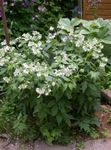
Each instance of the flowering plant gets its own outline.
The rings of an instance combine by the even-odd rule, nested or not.
[[[2,76],[4,83],[5,99],[0,110],[0,116],[2,116],[5,126],[10,124],[10,128],[14,128],[13,129],[16,135],[30,137],[36,138],[38,132],[50,142],[56,141],[66,134],[63,131],[71,129],[73,123],[79,127],[87,132],[91,131],[90,130],[90,125],[98,124],[94,114],[98,107],[100,102],[100,82],[103,76],[106,64],[107,64],[107,59],[102,52],[103,45],[99,39],[95,38],[88,38],[84,35],[80,33],[80,30],[68,27],[69,24],[73,24],[75,20],[61,19],[58,24],[58,29],[55,33],[53,27],[50,27],[50,32],[44,41],[42,38],[42,35],[38,31],[33,31],[32,34],[27,33],[11,41],[10,46],[6,46],[4,41],[1,43],[2,47],[0,50],[0,67],[3,72]],[[10,116],[10,110],[6,112],[5,108],[9,109],[10,107],[14,109]],[[28,131],[32,127],[31,136]],[[83,125],[87,122],[87,126]],[[9,117],[8,122],[7,120],[7,116]],[[87,120],[86,122],[83,120]]]

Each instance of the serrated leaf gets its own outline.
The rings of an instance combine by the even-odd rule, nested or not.
[[[95,80],[95,81],[99,78],[100,74],[99,72],[90,71],[89,74],[91,78],[91,79]]]

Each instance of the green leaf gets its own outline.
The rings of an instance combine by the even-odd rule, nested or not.
[[[104,43],[107,44],[111,44],[111,36],[107,36],[106,38],[100,40]]]
[[[73,32],[73,27],[71,25],[71,21],[67,18],[61,18],[58,23],[58,28],[65,30],[68,32]]]
[[[73,18],[71,21],[71,25],[74,27],[79,25],[84,21],[81,19],[77,18]]]
[[[75,86],[71,83],[69,83],[69,89],[72,91],[74,87]]]
[[[82,83],[82,91],[84,94],[87,88],[87,82],[85,81],[83,82]]]
[[[63,117],[59,114],[56,115],[57,122],[59,125],[62,121]]]
[[[68,86],[67,82],[66,84],[65,82],[63,85],[63,92],[65,92],[67,90]]]
[[[49,100],[48,107],[50,108],[54,106],[55,102],[56,101],[52,100],[50,102]]]
[[[6,71],[6,69],[4,68],[1,69],[0,67],[0,75],[3,75]]]
[[[58,112],[58,106],[56,104],[51,110],[51,114],[52,116],[56,116]]]
[[[91,79],[95,80],[95,81],[99,78],[100,74],[99,72],[90,71],[89,74],[91,78]]]

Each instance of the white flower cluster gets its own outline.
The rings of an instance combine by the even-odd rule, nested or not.
[[[42,95],[48,96],[50,94],[51,90],[50,86],[49,85],[46,85],[42,86],[42,88],[36,88],[36,92],[40,95],[37,97],[40,97]]]
[[[69,77],[70,76],[74,74],[72,73],[75,73],[77,71],[78,67],[76,64],[68,64],[67,66],[64,64],[65,65],[61,64],[59,65],[59,69],[54,69],[54,76],[61,77],[61,78],[65,77]]]
[[[6,65],[4,64],[6,63],[10,60],[10,56],[6,55],[6,54],[11,52],[15,49],[12,47],[10,47],[5,45],[4,47],[0,49],[0,66]]]
[[[42,36],[39,32],[35,31],[33,31],[32,35],[28,33],[24,33],[22,36],[22,39],[26,41],[40,40],[42,37]]]
[[[12,80],[14,82],[18,82],[17,87],[20,90],[22,90],[33,87],[35,89],[31,89],[36,92],[38,97],[43,96],[47,96],[53,93],[53,89],[55,89],[58,84],[62,84],[60,82],[61,80],[64,84],[66,77],[71,83],[73,78],[75,81],[76,75],[79,79],[79,74],[84,73],[86,68],[84,61],[88,61],[90,62],[98,68],[100,67],[104,68],[108,60],[107,59],[103,54],[102,51],[103,46],[98,39],[95,38],[91,39],[85,39],[85,36],[81,34],[72,34],[72,32],[68,33],[59,34],[58,32],[56,33],[53,32],[54,28],[50,27],[51,34],[50,32],[45,41],[42,38],[41,34],[35,31],[31,34],[28,33],[23,35],[12,41],[11,42],[11,46],[9,47],[4,44],[6,43],[2,43],[3,47],[0,50],[0,66],[5,68],[6,69],[8,74],[4,75],[3,79],[7,84],[11,84]],[[46,50],[46,49],[50,48],[50,52]],[[95,70],[90,70],[93,71]]]
[[[24,76],[30,74],[35,74],[36,72],[37,77],[44,76],[48,75],[47,74],[47,65],[44,63],[40,64],[39,62],[35,64],[36,63],[31,62],[33,63],[28,64],[30,63],[23,63],[21,67],[15,69],[14,74],[15,78],[17,76]]]
[[[104,58],[104,54],[102,52],[103,47],[104,47],[102,43],[96,38],[85,40],[85,36],[80,34],[74,36],[75,38],[75,43],[76,47],[81,49],[82,50],[84,51],[82,52],[90,53],[93,59],[98,61],[99,62],[99,66],[103,68],[105,67],[108,61],[108,60],[105,56]]]
[[[11,81],[9,77],[3,77],[3,80],[7,83],[9,83]]]
[[[40,40],[38,43],[32,42],[34,41],[29,41],[28,46],[32,51],[34,55],[40,55],[41,54],[42,46],[42,42]]]
[[[83,46],[84,40],[85,40],[85,36],[81,34],[76,34],[78,35],[74,35],[75,41],[76,39],[75,45],[76,43],[76,47],[80,47]]]
[[[49,33],[47,37],[46,43],[50,43],[57,35],[57,33]]]

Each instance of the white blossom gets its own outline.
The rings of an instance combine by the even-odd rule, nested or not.
[[[9,83],[10,82],[10,78],[8,77],[3,77],[3,80],[7,83]]]
[[[56,83],[53,81],[52,84],[52,86],[55,86]]]
[[[26,84],[20,84],[18,88],[21,90],[23,89],[23,90],[27,88],[29,86]]]
[[[39,95],[39,97],[42,95],[48,96],[51,91],[52,90],[48,87],[44,87],[40,88],[36,88],[36,91]]]
[[[50,26],[49,30],[52,31],[54,30],[54,27]]]
[[[104,57],[103,56],[102,61],[107,63],[108,62],[108,58]]]
[[[101,68],[103,68],[107,65],[106,64],[101,62],[100,65]]]
[[[66,37],[68,36],[62,36],[61,39],[63,42],[66,42],[68,38]]]

